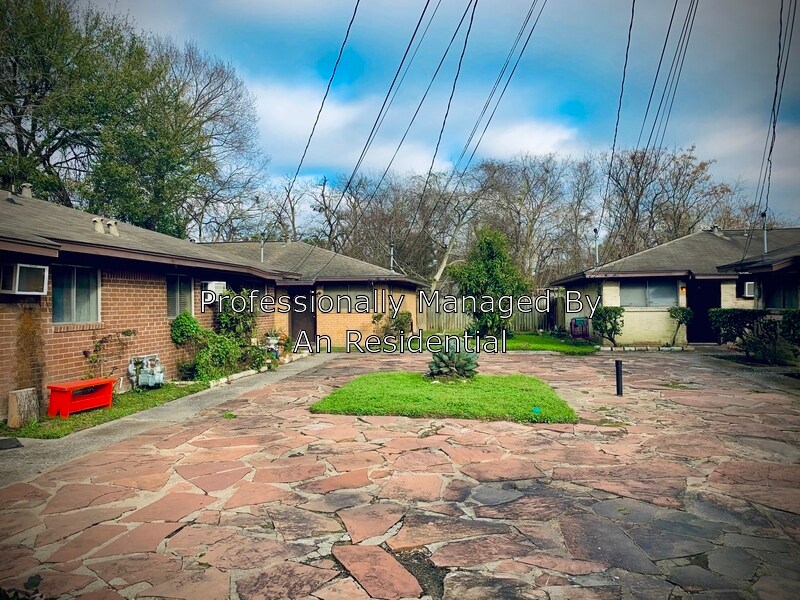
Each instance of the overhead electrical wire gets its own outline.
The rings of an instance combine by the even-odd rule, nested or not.
[[[611,155],[609,166],[609,171],[604,192],[600,218],[597,226],[598,232],[602,226],[607,200],[611,177],[611,171],[614,162],[621,110],[623,101],[628,62],[633,28],[635,17],[635,10],[636,0],[632,0],[631,7],[631,12],[627,35],[626,47],[623,68],[618,104],[617,108],[615,124]]]
[[[463,185],[463,179],[492,121],[508,87],[526,50],[548,0],[544,0],[541,7],[510,72],[479,137],[465,165],[458,175],[458,182],[448,198],[448,203],[455,197],[459,185]],[[535,9],[538,0],[533,0],[531,5],[513,45],[488,96],[484,106],[462,151],[445,186],[446,189],[457,172],[457,170],[477,131],[489,105],[505,72]],[[422,232],[431,235],[429,231],[425,230],[417,234],[415,244]],[[438,198],[431,212],[435,212],[439,202]],[[441,217],[436,221],[436,227],[441,221]]]
[[[397,83],[423,21],[430,5],[431,0],[426,0],[425,4],[401,59],[372,127],[355,166],[345,185],[339,198],[332,212],[335,214],[348,191],[380,127],[384,111],[388,111],[393,101],[393,92]],[[289,272],[296,272],[308,260],[317,244],[312,244],[307,254],[291,268]]]
[[[444,115],[433,154],[420,196],[419,205],[413,216],[409,230],[413,229],[422,206],[430,181],[433,171],[443,135],[451,109],[452,102],[456,89],[473,25],[476,8],[479,0],[471,0],[472,5],[472,9],[468,26],[457,65]]]
[[[797,4],[796,0],[790,0],[787,14],[786,31],[784,31],[784,0],[781,0],[779,14],[778,50],[777,55],[775,85],[768,129],[762,156],[758,182],[756,186],[754,209],[751,220],[746,242],[740,263],[746,259],[755,230],[756,223],[759,216],[763,214],[765,220],[769,207],[769,193],[771,185],[772,158],[777,132],[777,123],[790,53],[796,14]],[[761,209],[762,201],[765,207],[762,213]]]
[[[653,84],[634,153],[641,154],[646,157],[652,149],[662,147],[674,103],[695,21],[700,0],[690,0],[679,36],[663,86],[657,109],[653,115],[652,125],[644,149],[640,151],[641,137],[646,126],[654,91],[657,85],[664,55],[664,50],[668,44],[675,14],[674,7],[671,17]],[[605,264],[611,247],[607,245],[598,264]],[[608,198],[608,183],[607,184],[603,207],[605,208]],[[607,182],[610,181],[610,170]],[[619,264],[618,269],[623,267]]]
[[[287,189],[287,201],[296,182],[305,159],[311,142],[315,132],[332,85],[346,45],[360,5],[360,0],[356,0],[355,6],[347,28],[330,76],[318,111],[310,133],[294,175]]]
[[[383,181],[400,149],[431,88],[468,13],[472,9],[463,47],[459,60],[458,69],[455,76],[447,109],[439,136],[439,142],[443,132],[458,79],[464,55],[470,35],[478,0],[469,0],[460,20],[430,81],[412,117],[411,121],[405,131],[394,153],[389,165],[384,171],[378,185]],[[365,213],[377,193],[377,185],[366,202],[360,213],[356,213],[355,222],[346,236],[343,245],[347,242],[355,229],[355,225]],[[316,273],[321,273],[335,257],[334,254]],[[435,161],[436,154],[433,155],[432,166]]]

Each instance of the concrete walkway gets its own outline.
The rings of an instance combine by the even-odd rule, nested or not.
[[[796,381],[779,375],[764,376],[717,359],[691,353],[625,354],[626,396],[614,397],[613,361],[616,356],[571,357],[516,353],[480,358],[483,373],[532,373],[548,381],[580,414],[581,425],[527,425],[436,419],[310,415],[306,406],[356,375],[377,370],[423,370],[426,356],[339,356],[285,380],[245,391],[190,419],[143,431],[0,491],[0,534],[4,559],[0,565],[0,587],[21,586],[32,574],[41,577],[39,589],[48,598],[211,598],[332,600],[369,598],[554,599],[799,598],[800,594],[800,401]],[[223,420],[223,409],[238,416]]]

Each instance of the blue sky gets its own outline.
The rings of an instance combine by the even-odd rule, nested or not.
[[[256,98],[262,143],[271,158],[270,171],[277,178],[295,171],[356,0],[197,0],[190,2],[143,0],[91,1],[98,8],[130,15],[139,26],[181,41],[187,40],[235,65]],[[550,0],[516,73],[478,152],[478,156],[509,157],[522,152],[554,152],[579,157],[588,152],[607,151],[611,146],[631,3],[626,0]],[[712,170],[719,179],[739,182],[746,197],[753,197],[768,125],[774,86],[779,0],[701,0],[665,142],[671,146],[696,146],[699,158],[717,160]],[[301,175],[305,178],[352,171],[425,0],[362,0],[344,56]],[[459,154],[530,4],[529,0],[482,1],[478,4],[475,21],[436,167],[446,169]],[[444,0],[379,134],[365,160],[363,169],[375,172],[384,170],[468,0]],[[618,142],[623,147],[636,142],[673,3],[666,0],[638,0]],[[795,40],[791,53],[775,147],[770,207],[776,212],[800,220],[800,76],[800,40]],[[460,36],[394,165],[397,172],[425,171],[430,164],[462,41]],[[675,29],[679,27],[690,0],[679,0]]]

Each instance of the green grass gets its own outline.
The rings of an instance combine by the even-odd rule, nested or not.
[[[184,396],[198,392],[208,388],[207,383],[193,383],[188,385],[166,384],[159,388],[143,391],[129,391],[115,396],[111,408],[99,408],[72,414],[66,420],[60,417],[50,418],[46,417],[18,429],[10,429],[5,422],[0,423],[0,436],[25,438],[58,439],[76,431],[88,428],[161,405]]]
[[[575,412],[545,383],[534,377],[522,375],[477,375],[474,380],[436,383],[417,373],[394,372],[370,374],[358,377],[311,406],[312,413],[360,415],[393,415],[413,417],[458,418],[484,420],[504,420],[522,422],[575,423],[577,419]]]
[[[595,346],[587,342],[571,340],[562,340],[549,334],[519,333],[507,340],[507,351],[554,351],[570,355],[583,355],[592,354],[596,352]]]
[[[596,352],[596,346],[583,340],[563,340],[546,333],[541,334],[531,333],[517,333],[513,337],[507,338],[506,351],[554,351],[569,355],[588,355]],[[464,332],[449,332],[445,333],[430,331],[425,331],[422,338],[427,340],[433,335],[454,335],[463,336]],[[337,346],[332,348],[332,352],[345,352],[345,346]],[[411,351],[416,351],[419,346],[417,342],[410,344]],[[388,346],[383,345],[383,351],[389,350]],[[358,352],[353,347],[352,352]]]

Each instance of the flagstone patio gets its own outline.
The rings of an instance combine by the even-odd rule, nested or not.
[[[480,358],[483,373],[532,373],[551,383],[582,417],[579,425],[526,425],[455,420],[311,415],[305,407],[355,375],[376,370],[424,369],[425,355],[342,356],[272,386],[245,393],[195,419],[144,432],[0,491],[0,588],[21,587],[32,574],[40,577],[39,590],[47,597],[95,599],[130,598],[210,598],[335,600],[364,598],[551,599],[800,598],[800,393],[795,379],[755,372],[697,353],[624,354],[626,396],[614,396],[613,356],[572,357],[520,353]],[[221,419],[222,411],[234,412],[236,419]]]

